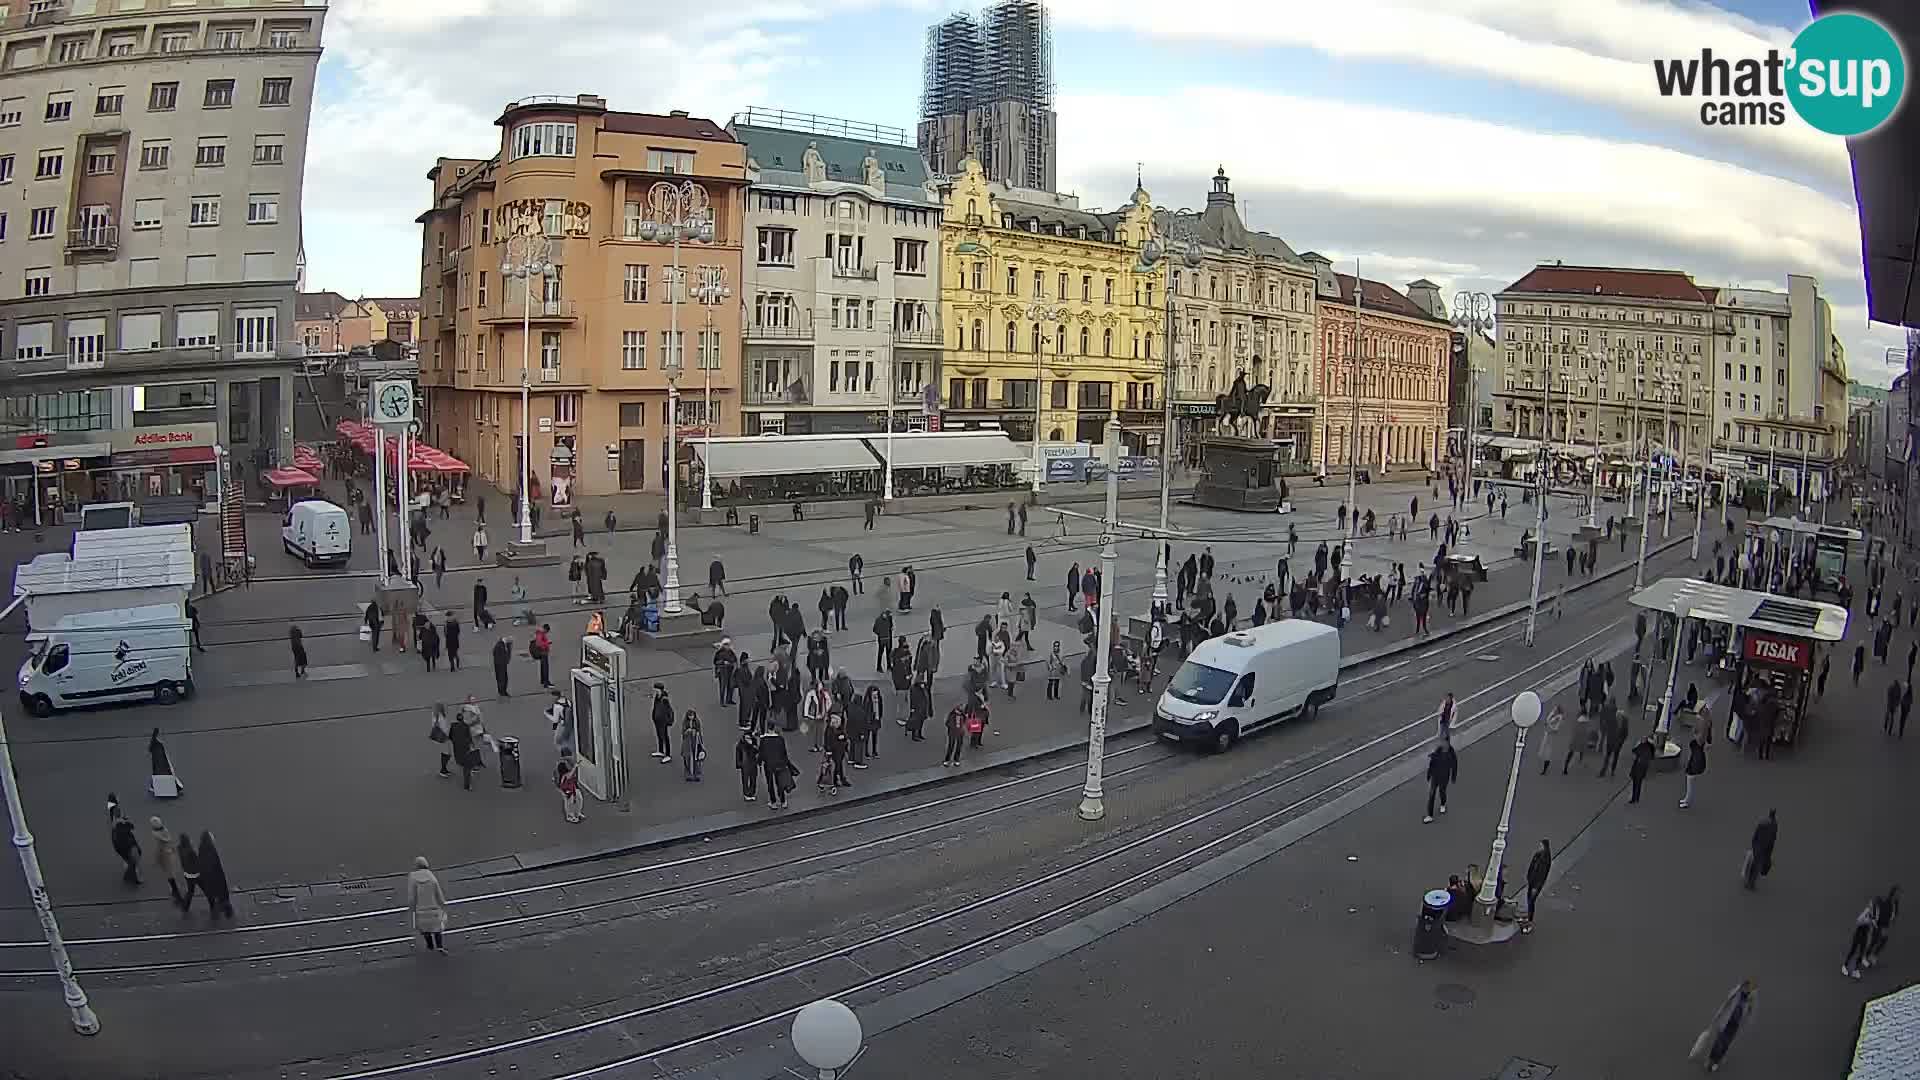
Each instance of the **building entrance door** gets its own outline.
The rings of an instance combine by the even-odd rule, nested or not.
[[[619,485],[622,491],[641,490],[645,488],[645,441],[641,439],[622,439],[620,443],[619,466]]]

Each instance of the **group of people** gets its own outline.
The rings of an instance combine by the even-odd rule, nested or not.
[[[219,850],[209,830],[201,831],[197,844],[185,830],[174,835],[158,815],[148,818],[148,846],[143,846],[132,822],[127,818],[115,794],[109,793],[107,806],[110,824],[110,840],[115,854],[123,863],[123,881],[132,888],[143,884],[141,868],[148,855],[159,874],[166,879],[173,903],[184,913],[190,912],[195,893],[205,895],[210,918],[232,918],[234,914],[230,888]]]

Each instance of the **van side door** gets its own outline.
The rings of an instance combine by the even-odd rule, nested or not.
[[[1229,695],[1227,702],[1227,709],[1247,709],[1247,723],[1241,725],[1243,730],[1260,723],[1263,719],[1255,705],[1256,672],[1249,671],[1242,675]]]

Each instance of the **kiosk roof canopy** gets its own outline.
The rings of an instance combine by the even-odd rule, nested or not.
[[[1837,605],[1724,586],[1688,578],[1666,578],[1632,594],[1629,601],[1637,607],[1734,626],[1818,641],[1840,641],[1845,635],[1849,612]]]
[[[1838,525],[1828,525],[1816,522],[1804,521],[1796,517],[1777,517],[1769,517],[1761,524],[1761,528],[1790,532],[1803,535],[1817,535],[1856,542],[1864,539],[1864,534],[1858,530]]]

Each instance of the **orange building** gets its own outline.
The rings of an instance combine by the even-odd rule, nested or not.
[[[565,507],[573,496],[664,489],[670,365],[680,370],[679,438],[699,437],[711,417],[716,435],[739,431],[741,241],[747,184],[745,148],[714,122],[679,112],[663,115],[610,111],[601,97],[582,95],[572,99],[539,98],[513,103],[500,116],[501,150],[489,160],[439,158],[431,171],[433,207],[417,219],[422,226],[420,379],[429,389],[425,438],[470,463],[476,474],[504,490],[518,489],[519,449],[531,427],[531,472],[540,494]],[[673,305],[673,244],[643,237],[662,216],[656,189],[690,186],[711,215],[712,242],[681,241],[679,304]],[[502,276],[503,262],[524,262],[530,241],[552,268],[532,278]],[[699,285],[718,278],[731,292],[702,304]],[[520,415],[523,356],[531,392],[530,418]],[[677,305],[678,339],[669,340]]]

